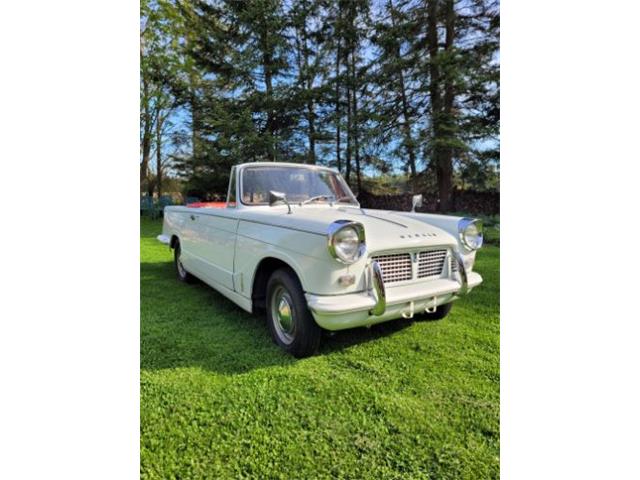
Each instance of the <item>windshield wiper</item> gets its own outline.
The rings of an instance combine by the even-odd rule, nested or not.
[[[322,199],[330,200],[335,198],[335,196],[331,195],[319,195],[312,197],[300,203],[300,205],[303,205]]]

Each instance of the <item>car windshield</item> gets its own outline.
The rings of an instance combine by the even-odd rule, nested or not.
[[[284,192],[288,201],[292,203],[301,203],[309,200],[308,203],[319,202],[332,202],[359,205],[346,183],[340,175],[329,170],[299,167],[263,166],[265,167],[251,167],[245,168],[242,174],[242,202],[247,205],[266,205],[269,201],[269,191]]]

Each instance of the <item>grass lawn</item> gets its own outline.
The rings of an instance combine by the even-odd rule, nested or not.
[[[383,479],[393,478],[468,479],[498,478],[499,465],[499,248],[490,244],[479,252],[476,267],[485,281],[466,298],[458,301],[447,318],[434,322],[399,321],[338,333],[325,339],[317,356],[299,361],[286,355],[271,341],[264,319],[248,314],[204,284],[186,285],[175,280],[171,250],[154,239],[161,229],[161,222],[141,219],[141,478],[251,478],[314,479],[318,478]]]

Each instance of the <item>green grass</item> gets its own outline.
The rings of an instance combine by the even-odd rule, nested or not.
[[[385,479],[397,478],[468,479],[497,478],[499,474],[499,248],[490,245],[479,251],[476,270],[484,276],[484,283],[466,298],[458,301],[447,318],[436,322],[395,321],[365,329],[341,332],[324,339],[319,355],[301,361],[286,355],[271,341],[264,319],[246,313],[204,284],[186,285],[175,280],[170,249],[154,240],[161,228],[161,222],[141,219],[141,478],[251,478],[314,479],[318,478]]]

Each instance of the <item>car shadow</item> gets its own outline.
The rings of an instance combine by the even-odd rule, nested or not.
[[[413,320],[403,319],[398,319],[373,325],[369,327],[363,327],[331,332],[325,331],[319,351],[320,354],[330,353],[348,348],[355,345],[358,345],[392,335],[409,327],[413,324]]]
[[[291,365],[299,361],[281,350],[272,340],[263,314],[249,314],[207,285],[199,281],[192,284],[183,284],[176,279],[172,262],[142,262],[140,269],[141,282],[140,297],[140,360],[142,369],[151,370],[197,367],[228,375],[242,373],[266,367]],[[326,355],[357,345],[391,335],[411,325],[410,320],[396,320],[375,325],[370,328],[361,328],[325,333],[318,355]]]

